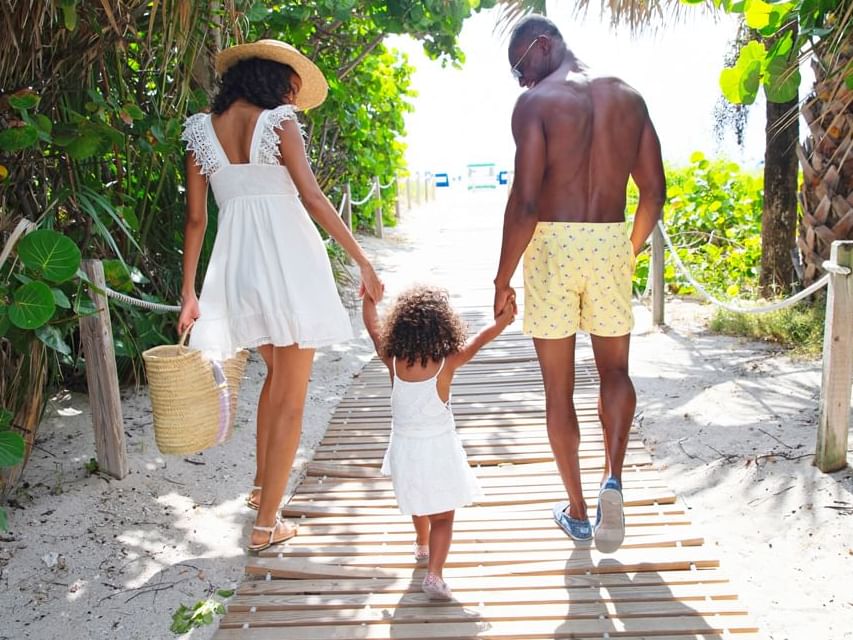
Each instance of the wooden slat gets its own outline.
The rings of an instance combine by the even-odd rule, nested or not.
[[[521,604],[532,603],[541,604],[589,603],[662,601],[735,600],[737,595],[729,583],[713,584],[664,585],[656,586],[628,586],[590,589],[586,588],[517,589],[462,591],[458,589],[454,590],[455,600],[458,604],[469,606],[489,604]],[[435,602],[419,591],[351,594],[310,594],[276,595],[241,594],[234,597],[229,603],[229,612],[256,610],[347,609],[370,607],[437,606]],[[274,584],[282,581],[269,581]]]
[[[739,615],[713,616],[688,615],[657,618],[616,618],[593,620],[568,618],[558,623],[546,620],[496,621],[477,619],[465,621],[464,609],[459,610],[460,623],[396,623],[392,616],[380,624],[360,625],[353,629],[348,626],[309,626],[288,628],[286,640],[331,640],[353,638],[368,640],[398,639],[403,640],[425,640],[457,638],[555,638],[601,638],[606,632],[611,637],[650,636],[670,636],[678,634],[700,634],[699,638],[708,638],[708,633],[756,633],[757,627],[749,616]],[[245,638],[249,640],[282,640],[281,630],[274,628],[221,630],[217,637],[223,640]]]

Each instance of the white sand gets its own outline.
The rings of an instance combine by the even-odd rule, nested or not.
[[[651,328],[647,311],[640,309],[632,349],[632,372],[639,395],[638,420],[643,435],[665,477],[689,509],[694,524],[716,548],[724,569],[765,632],[776,640],[853,638],[853,470],[824,476],[812,466],[821,363],[790,360],[771,346],[706,333],[707,307],[675,301],[667,304],[669,326],[664,332]],[[192,604],[214,588],[229,588],[239,580],[244,559],[242,548],[254,515],[243,503],[254,469],[254,408],[264,369],[253,357],[241,396],[240,427],[230,443],[188,459],[160,456],[154,445],[149,407],[144,389],[125,393],[123,402],[131,472],[122,482],[87,475],[83,465],[94,453],[86,396],[63,394],[50,403],[37,445],[16,498],[19,508],[10,508],[11,531],[0,537],[0,639],[169,638],[170,615],[181,603]],[[385,241],[364,240],[382,267],[390,294],[413,280],[443,277],[427,271],[437,263],[455,293],[488,309],[499,231],[502,194],[478,194],[460,203],[429,207],[409,216]],[[346,345],[318,352],[306,408],[304,433],[289,491],[321,438],[327,422],[353,375],[373,353],[356,317],[359,338]],[[210,638],[215,628],[200,628],[186,637]]]

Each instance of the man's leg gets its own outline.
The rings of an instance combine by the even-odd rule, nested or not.
[[[621,546],[625,535],[624,505],[621,480],[622,468],[636,403],[634,388],[628,375],[628,359],[630,335],[615,337],[603,337],[592,335],[592,344],[600,379],[599,415],[603,426],[605,449],[605,479],[599,492],[594,534],[596,548],[603,553],[613,553]]]
[[[573,404],[575,335],[561,339],[541,339],[533,338],[544,382],[546,402],[546,419],[548,436],[558,469],[569,497],[570,508],[567,513],[571,518],[585,520],[587,516],[582,490],[578,454],[580,436],[577,418]]]
[[[605,468],[609,475],[621,481],[621,474],[631,426],[636,406],[636,397],[634,388],[628,373],[628,360],[630,339],[629,335],[614,337],[591,336],[593,350],[600,381],[599,413],[605,436],[606,459]]]

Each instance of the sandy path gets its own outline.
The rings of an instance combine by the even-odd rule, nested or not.
[[[824,475],[812,468],[820,362],[792,361],[769,346],[709,334],[704,330],[707,307],[674,301],[667,306],[669,328],[652,330],[648,313],[639,306],[632,348],[632,372],[639,395],[638,424],[667,481],[690,509],[695,524],[719,550],[720,560],[763,629],[774,639],[853,639],[853,471]],[[12,531],[0,537],[0,639],[39,638],[168,638],[171,611],[204,597],[211,587],[230,587],[240,576],[245,541],[253,514],[242,503],[253,474],[254,408],[264,366],[253,358],[241,397],[240,428],[229,444],[188,459],[162,456],[155,450],[146,391],[127,392],[123,401],[132,473],[122,482],[87,475],[83,465],[94,453],[85,395],[61,395],[52,402],[11,516]],[[364,243],[381,266],[390,295],[413,281],[428,280],[448,287],[462,306],[488,311],[504,194],[480,194],[445,199],[410,215],[383,243],[367,237]],[[353,375],[372,354],[354,309],[358,340],[317,354],[306,410],[304,434],[292,480],[296,479],[324,432],[327,421]],[[215,629],[205,626],[187,637],[208,639]],[[588,342],[581,338],[579,355],[588,354]]]

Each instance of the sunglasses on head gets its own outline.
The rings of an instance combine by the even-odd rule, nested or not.
[[[518,68],[528,54],[536,43],[542,36],[540,35],[533,40],[519,59],[511,68],[511,74],[516,80],[520,80],[522,77],[522,72]]]

